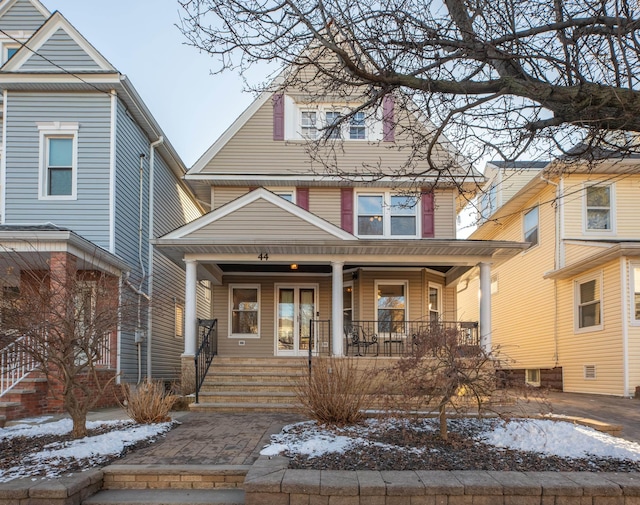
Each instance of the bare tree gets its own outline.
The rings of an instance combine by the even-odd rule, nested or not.
[[[38,254],[34,269],[34,259],[19,258],[20,253],[5,254],[6,266],[3,270],[2,285],[6,286],[8,279],[13,276],[11,284],[15,285],[19,282],[19,289],[11,290],[11,296],[4,296],[0,329],[3,335],[13,335],[20,349],[32,357],[38,370],[48,378],[50,394],[62,400],[62,407],[70,416],[73,422],[72,435],[76,438],[86,436],[86,415],[111,388],[116,377],[112,370],[108,373],[104,370],[114,368],[111,360],[117,328],[123,317],[123,307],[120,302],[119,277],[93,270],[78,270],[74,259],[61,262]],[[23,266],[16,273],[15,264]]]
[[[292,65],[296,72],[283,72],[281,84],[313,93],[320,87],[327,95],[356,94],[353,111],[379,109],[384,96],[398,89],[407,100],[406,108],[422,115],[427,128],[406,130],[413,146],[404,173],[416,168],[415,159],[428,161],[428,170],[419,170],[419,176],[449,171],[435,153],[444,133],[472,162],[482,159],[549,159],[560,154],[596,158],[611,154],[623,156],[637,152],[636,138],[626,133],[640,131],[640,39],[640,6],[636,0],[408,0],[358,0],[178,0],[182,8],[182,30],[190,44],[218,58],[215,71],[236,70],[249,77],[247,70],[275,62],[275,72]],[[267,89],[268,84],[252,83],[255,90]],[[324,137],[332,137],[329,126]]]

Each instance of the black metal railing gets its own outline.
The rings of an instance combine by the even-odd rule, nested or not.
[[[312,345],[309,346],[308,359],[308,364],[309,374],[311,374],[312,362],[312,358],[315,356],[329,356],[332,354],[331,339],[331,320],[311,320],[309,334]]]
[[[213,358],[217,353],[218,338],[217,331],[217,319],[198,319],[198,325],[201,330],[199,333],[200,339],[198,350],[195,357],[195,403],[199,403],[199,391],[205,379]]]
[[[445,321],[430,321],[426,320],[408,321],[378,320],[357,320],[344,325],[345,354],[353,356],[400,356],[411,354],[414,350],[414,345],[419,337],[440,332],[457,333],[458,346],[471,348],[479,346],[479,327],[477,322]]]

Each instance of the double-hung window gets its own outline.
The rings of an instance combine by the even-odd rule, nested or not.
[[[54,123],[38,123],[40,135],[40,183],[39,198],[44,199],[75,199],[77,183],[77,145],[78,123],[64,123],[56,122]]]
[[[318,126],[317,119],[318,113],[315,111],[301,111],[301,121],[300,126],[301,130],[301,134],[304,139],[308,139],[313,140],[318,138]]]
[[[399,282],[387,281],[376,283],[377,299],[377,307],[378,329],[379,333],[404,333],[405,329],[408,283],[401,281]]]
[[[341,121],[341,113],[336,111],[327,111],[325,114],[325,120],[326,124],[325,127],[327,128],[326,137],[329,139],[342,139],[340,119]]]
[[[366,139],[366,134],[365,115],[363,111],[359,111],[354,113],[350,118],[349,131],[349,139],[354,140],[362,140]]]
[[[635,324],[640,324],[640,266],[633,266],[632,269],[632,288],[633,292],[632,305],[632,319]]]
[[[601,328],[602,324],[601,309],[601,276],[599,276],[583,279],[575,282],[576,318],[576,330],[587,329],[596,329]]]
[[[441,304],[442,302],[442,286],[430,283],[428,289],[428,302],[429,318],[430,322],[435,323],[439,322],[441,318],[441,314],[442,308]]]
[[[380,193],[363,193],[357,195],[357,235],[367,237],[415,237],[418,233],[418,201],[417,197],[409,195],[396,195],[388,192]]]
[[[607,231],[612,229],[613,220],[612,217],[612,185],[593,185],[586,187],[585,203],[586,225],[586,231]]]
[[[259,285],[238,285],[229,285],[230,295],[230,336],[235,337],[240,337],[259,338],[260,302],[260,289]]]
[[[539,207],[537,206],[527,211],[524,215],[523,223],[524,231],[524,241],[531,243],[532,247],[538,244],[539,214]]]

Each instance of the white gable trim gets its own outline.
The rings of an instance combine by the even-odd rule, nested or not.
[[[346,240],[358,240],[355,236],[284,199],[263,188],[258,188],[227,204],[218,209],[207,214],[169,233],[162,238],[167,240],[184,238],[188,235],[260,199],[267,201],[289,213],[330,234],[339,239]]]
[[[17,53],[3,66],[3,71],[10,72],[20,71],[21,67],[60,29],[69,35],[94,61],[103,71],[115,71],[115,69],[73,26],[63,15],[56,11],[25,44],[26,47],[21,47]],[[71,71],[74,68],[65,68],[65,70]]]
[[[28,0],[36,10],[38,10],[45,18],[49,18],[51,16],[51,12],[38,0]],[[7,0],[0,8],[0,18],[12,7],[16,4],[18,0]]]

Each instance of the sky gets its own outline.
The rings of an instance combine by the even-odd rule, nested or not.
[[[59,10],[108,61],[131,81],[170,141],[189,169],[253,100],[254,95],[243,91],[243,82],[236,74],[210,75],[215,63],[212,57],[184,44],[186,40],[175,25],[180,21],[178,0],[110,0],[106,1],[86,0],[40,0],[51,12]]]

